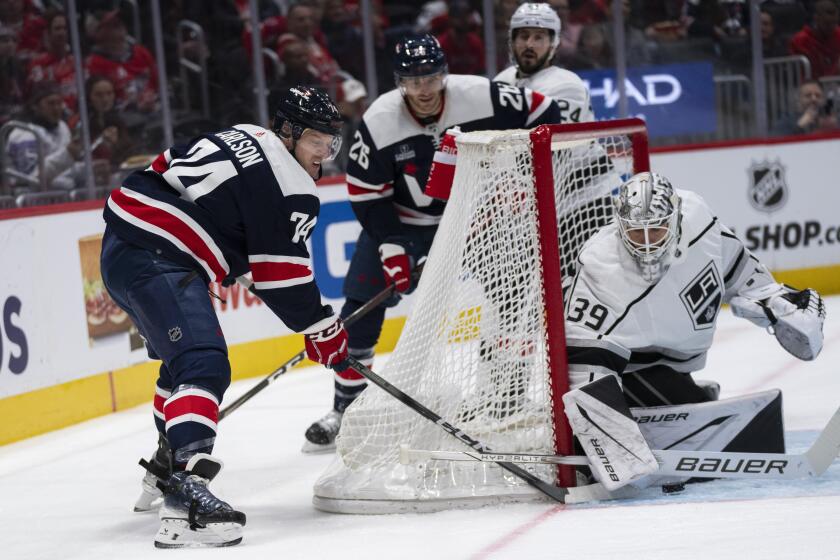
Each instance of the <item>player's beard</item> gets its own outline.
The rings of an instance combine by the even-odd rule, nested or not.
[[[522,56],[515,56],[515,58],[520,74],[531,75],[539,71],[546,65],[553,53],[553,49],[549,49],[542,57],[536,59],[534,63],[530,64],[522,60]]]

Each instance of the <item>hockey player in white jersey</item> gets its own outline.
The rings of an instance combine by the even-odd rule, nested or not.
[[[561,123],[576,122],[589,122],[594,120],[589,92],[581,78],[571,71],[554,66],[552,63],[559,41],[561,22],[555,11],[546,3],[525,3],[519,6],[511,18],[509,29],[509,44],[512,65],[500,72],[493,80],[531,89],[553,98],[559,105],[561,112]]]
[[[559,41],[561,22],[555,11],[547,3],[524,3],[517,8],[510,20],[508,33],[511,65],[496,76],[495,81],[532,89],[553,98],[560,108],[561,115],[560,124],[595,121],[589,92],[584,82],[575,73],[552,64]],[[557,186],[558,190],[585,190],[590,195],[576,207],[566,209],[558,224],[560,231],[570,231],[576,229],[582,220],[596,220],[595,227],[606,225],[611,215],[611,191],[616,182],[614,166],[603,147],[596,140],[591,142],[564,149],[570,161],[580,162],[576,172],[562,178],[562,183]],[[574,235],[567,241],[569,254],[575,255],[587,237]],[[563,264],[563,278],[571,278],[574,274],[574,257]]]
[[[564,396],[566,412],[579,443],[590,457],[602,454],[590,442],[596,441],[608,455],[628,457],[628,480],[655,471],[656,464],[638,427],[626,407],[658,407],[659,412],[680,404],[709,402],[716,398],[715,392],[697,384],[690,374],[704,367],[722,304],[729,303],[734,314],[771,331],[786,350],[803,361],[816,358],[822,347],[825,309],[819,294],[811,289],[797,290],[776,282],[771,274],[731,231],[718,221],[699,194],[675,189],[665,177],[645,171],[624,182],[614,200],[615,220],[589,239],[578,257],[578,268],[566,301],[566,330],[571,391]],[[731,414],[714,416],[714,430],[721,431]],[[778,419],[773,428],[781,435],[780,401]],[[744,451],[772,451],[755,447]],[[698,433],[710,426],[696,426]],[[624,414],[611,414],[613,408]]]

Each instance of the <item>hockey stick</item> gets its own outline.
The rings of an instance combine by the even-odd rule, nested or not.
[[[364,377],[425,418],[436,424],[447,433],[481,454],[490,453],[492,451],[479,441],[471,437],[458,428],[452,425],[437,414],[381,377],[356,359],[351,356],[347,358],[351,368]],[[555,486],[546,482],[522,468],[508,461],[493,461],[501,467],[524,481],[539,491],[553,499],[562,503],[568,492],[566,488]]]
[[[281,365],[244,394],[219,411],[219,420],[223,419],[267,387],[292,368],[305,359],[305,351],[301,351]],[[393,284],[380,292],[346,318],[343,322],[345,327],[352,325],[382,303],[394,293],[395,287]],[[425,261],[421,261],[412,271],[412,282],[419,281]],[[243,284],[252,292],[252,285]]]
[[[770,480],[812,478],[823,474],[840,452],[840,409],[838,409],[807,452],[800,454],[756,453],[671,450],[651,450],[659,463],[659,469],[654,475],[702,478],[766,479]],[[573,456],[519,453],[494,453],[478,450],[474,452],[412,450],[405,446],[400,447],[400,461],[405,464],[415,461],[438,460],[522,463],[533,464],[590,465],[587,456]]]

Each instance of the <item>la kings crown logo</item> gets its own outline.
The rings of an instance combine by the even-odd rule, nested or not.
[[[695,330],[703,330],[712,328],[721,304],[722,296],[722,283],[713,262],[709,262],[700,274],[694,278],[680,294],[682,300],[692,320]]]
[[[753,162],[748,171],[749,179],[748,198],[751,205],[759,211],[769,213],[781,208],[786,202],[788,189],[785,179],[785,169],[779,159],[772,163],[766,160],[762,162]]]

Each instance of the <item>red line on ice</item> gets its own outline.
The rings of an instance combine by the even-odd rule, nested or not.
[[[559,512],[566,509],[566,504],[559,504],[545,511],[533,519],[515,529],[489,545],[472,556],[470,560],[482,560],[490,556],[513,542]]]

